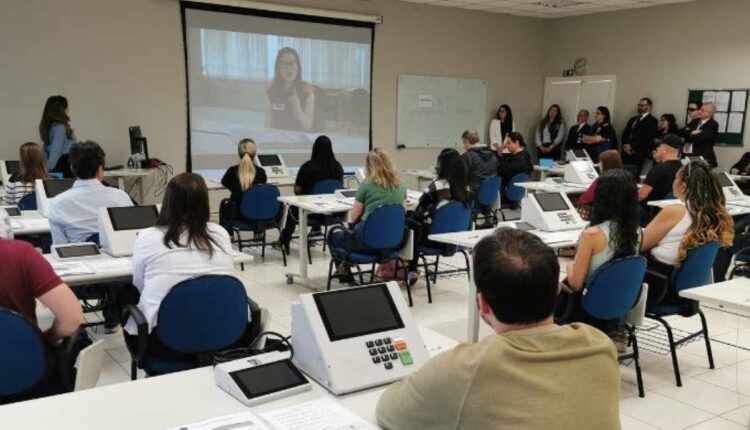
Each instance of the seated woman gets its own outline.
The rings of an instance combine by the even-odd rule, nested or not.
[[[721,247],[731,246],[734,234],[733,221],[725,206],[725,198],[720,184],[706,162],[696,161],[680,168],[673,182],[673,193],[681,202],[663,208],[645,228],[641,245],[641,252],[648,252],[648,269],[645,282],[649,284],[648,303],[676,303],[680,300],[678,294],[669,288],[669,280],[674,269],[682,263],[689,251],[711,241],[717,241]]]
[[[380,206],[395,204],[404,204],[406,197],[406,188],[401,184],[398,172],[389,154],[381,149],[375,148],[368,153],[365,162],[365,171],[366,177],[358,187],[354,204],[350,213],[350,229],[334,229],[330,231],[328,239],[331,249],[338,247],[344,247],[354,251],[359,250],[366,251],[370,250],[360,241],[358,232],[359,226],[364,225],[360,221],[366,219],[370,213]],[[338,275],[346,275],[338,279],[343,282],[349,282],[350,276],[346,273],[350,268],[341,266]]]
[[[222,185],[230,191],[230,200],[234,203],[235,207],[234,215],[235,219],[242,219],[240,208],[243,194],[248,189],[253,185],[264,184],[267,182],[267,176],[265,171],[262,167],[255,165],[254,161],[257,153],[257,147],[254,141],[249,138],[243,138],[238,145],[238,154],[240,159],[240,163],[227,169],[221,181]]]
[[[451,201],[457,201],[462,203],[468,208],[471,204],[471,194],[464,165],[460,155],[455,149],[447,148],[442,150],[437,159],[437,179],[429,184],[420,198],[417,206],[407,220],[407,226],[415,231],[414,244],[414,257],[408,264],[408,281],[411,286],[417,281],[418,277],[417,267],[419,262],[418,258],[417,247],[428,242],[427,237],[434,214],[441,207]]]
[[[183,281],[203,275],[233,275],[232,247],[228,233],[219,225],[209,222],[210,212],[207,187],[202,177],[192,173],[181,173],[168,182],[163,201],[163,205],[155,226],[141,231],[135,242],[133,254],[133,284],[137,292],[129,291],[131,295],[138,296],[138,300],[123,298],[123,304],[135,302],[146,318],[149,332],[149,350],[161,356],[167,356],[176,354],[163,345],[153,331],[161,302],[175,285]],[[124,325],[125,340],[133,346],[137,340],[137,326],[131,317]]]
[[[608,171],[616,169],[623,169],[621,154],[616,150],[608,150],[599,155],[599,165],[602,175]],[[594,201],[597,183],[595,180],[589,187],[584,194],[579,197],[577,201],[577,205],[591,205]]]
[[[638,204],[635,184],[630,174],[622,169],[614,169],[606,172],[596,180],[598,191],[595,196],[594,204],[590,219],[590,226],[583,231],[579,237],[575,259],[566,268],[566,282],[571,294],[561,293],[560,298],[565,303],[559,306],[560,312],[557,316],[567,322],[582,321],[602,328],[602,323],[584,313],[580,303],[582,291],[589,277],[601,266],[611,260],[638,254],[641,232],[638,221]]]
[[[499,146],[497,151],[498,159],[498,174],[502,180],[502,186],[503,202],[505,199],[505,194],[508,186],[512,178],[521,173],[526,173],[530,175],[533,171],[533,163],[530,155],[526,148],[526,144],[521,133],[517,132],[509,132],[502,146]]]
[[[343,169],[340,163],[336,159],[333,152],[331,140],[325,135],[317,137],[313,145],[312,152],[310,160],[301,165],[296,177],[294,191],[296,195],[310,195],[315,185],[321,181],[330,179],[343,182]],[[281,241],[285,247],[288,247],[298,219],[298,207],[291,207],[291,216],[287,217],[287,222],[282,232],[282,237]]]
[[[47,171],[46,159],[41,147],[32,141],[21,145],[20,150],[20,173],[11,177],[9,183],[5,185],[5,192],[3,197],[0,201],[5,205],[13,206],[18,204],[22,198],[35,192],[35,179],[47,179],[50,177]]]

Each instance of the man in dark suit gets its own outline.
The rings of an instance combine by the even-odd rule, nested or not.
[[[582,109],[578,112],[577,117],[576,124],[569,128],[568,135],[563,148],[563,158],[568,150],[581,149],[585,149],[585,146],[582,142],[582,137],[589,134],[591,130],[591,126],[587,122],[589,118],[589,111],[585,109]]]
[[[631,165],[637,177],[639,176],[645,160],[650,157],[658,131],[658,120],[651,114],[652,104],[651,98],[641,98],[637,105],[637,115],[629,119],[622,135],[623,149],[623,165]]]
[[[685,140],[685,144],[683,147],[683,156],[701,156],[713,167],[717,167],[717,160],[714,151],[714,146],[718,132],[719,125],[713,118],[715,111],[715,106],[713,102],[704,103],[700,109],[700,117],[693,120],[682,130],[682,136]]]

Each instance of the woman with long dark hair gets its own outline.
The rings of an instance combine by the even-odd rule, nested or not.
[[[598,162],[600,154],[608,149],[617,149],[617,136],[615,131],[611,124],[610,112],[608,108],[604,106],[600,106],[596,108],[595,117],[596,122],[592,127],[591,135],[582,136],[582,141],[594,163]]]
[[[490,137],[490,145],[497,150],[497,147],[502,146],[508,133],[516,131],[516,129],[513,118],[513,114],[510,106],[506,104],[501,104],[498,109],[495,118],[491,120],[489,129]]]
[[[321,181],[330,179],[343,182],[343,169],[340,163],[336,159],[332,147],[332,142],[327,136],[323,135],[316,138],[312,150],[311,159],[301,165],[295,180],[294,191],[296,195],[307,195],[311,194],[315,185]],[[291,211],[291,216],[287,217],[287,222],[282,232],[281,241],[287,249],[298,220],[298,208],[292,206]]]
[[[298,52],[291,47],[284,47],[278,51],[274,67],[274,78],[267,92],[267,115],[266,126],[273,128],[306,131],[313,131],[315,106],[315,88],[311,85],[302,80],[302,68]]]
[[[208,191],[204,180],[201,176],[191,173],[183,173],[174,177],[167,185],[160,213],[155,226],[141,231],[135,242],[133,254],[133,284],[140,294],[136,304],[146,318],[149,330],[149,349],[155,348],[170,355],[153,330],[158,323],[157,316],[161,302],[175,285],[186,280],[205,275],[233,275],[232,247],[228,233],[220,225],[209,222],[210,214]],[[126,342],[137,342],[137,326],[131,318],[124,325]]]
[[[637,187],[631,175],[623,169],[614,169],[603,173],[596,181],[596,193],[593,207],[590,216],[590,226],[581,232],[574,261],[568,264],[566,270],[567,276],[564,282],[571,290],[569,294],[561,293],[562,301],[566,301],[565,305],[561,305],[557,316],[563,316],[566,322],[581,321],[602,327],[595,319],[585,314],[580,304],[582,291],[589,277],[601,266],[611,260],[631,256],[638,254],[642,234],[639,224],[639,207],[637,197]]]
[[[461,202],[464,206],[469,207],[472,199],[464,164],[459,153],[455,149],[447,148],[441,151],[437,160],[437,179],[429,184],[420,198],[416,208],[407,219],[407,225],[415,232],[414,245],[414,257],[409,263],[408,281],[412,286],[418,279],[417,267],[418,267],[417,247],[428,242],[427,237],[432,219],[439,208],[452,201]]]
[[[676,122],[676,119],[674,115],[670,113],[666,113],[660,116],[659,128],[657,138],[659,139],[663,137],[668,134],[678,134],[679,128]]]
[[[68,100],[63,96],[59,95],[49,96],[45,104],[41,120],[39,126],[39,132],[41,140],[44,145],[45,154],[47,158],[47,170],[50,172],[60,173],[67,178],[74,178],[73,174],[71,170],[68,154],[72,145],[76,142],[76,138],[70,124],[70,114]]]
[[[46,159],[43,151],[38,144],[31,142],[27,142],[20,146],[20,173],[17,175],[13,175],[5,186],[5,192],[2,201],[3,205],[17,205],[20,200],[25,196],[34,193],[36,179],[45,179],[49,178],[46,163]]]
[[[533,171],[533,163],[530,155],[526,148],[526,144],[522,134],[518,132],[512,132],[507,135],[503,145],[497,152],[499,160],[498,174],[502,180],[503,193],[505,193],[512,178],[517,175],[523,173],[531,174]]]
[[[539,158],[551,158],[555,160],[560,159],[561,153],[561,148],[560,146],[564,139],[566,134],[566,128],[561,113],[560,105],[552,104],[548,109],[547,113],[544,118],[540,121],[535,133],[535,142],[537,146]]]

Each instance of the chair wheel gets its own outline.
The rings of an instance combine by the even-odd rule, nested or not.
[[[294,283],[294,280],[292,275],[287,275],[286,278],[286,283],[291,285],[292,284]]]

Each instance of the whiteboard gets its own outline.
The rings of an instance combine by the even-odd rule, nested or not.
[[[407,75],[399,75],[398,87],[397,145],[409,148],[437,148],[456,147],[460,142],[460,135],[467,129],[476,129],[481,137],[485,135],[487,80]]]

